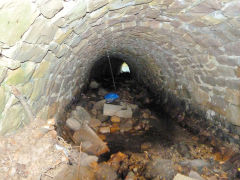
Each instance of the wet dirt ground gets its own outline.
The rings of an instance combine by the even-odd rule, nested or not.
[[[239,164],[238,153],[226,147],[222,146],[215,142],[215,138],[199,136],[191,133],[179,125],[175,119],[172,119],[162,111],[155,98],[145,87],[143,87],[130,78],[129,74],[123,74],[116,79],[116,90],[113,89],[111,78],[104,79],[97,88],[90,88],[82,94],[80,99],[76,106],[84,107],[89,113],[93,119],[97,120],[98,123],[90,121],[90,125],[102,140],[108,144],[109,152],[99,155],[98,166],[107,166],[110,170],[102,172],[110,175],[104,178],[101,174],[95,177],[95,179],[172,179],[178,173],[197,179],[207,179],[211,180],[220,179],[237,179],[237,168]],[[132,118],[119,118],[103,115],[102,105],[97,108],[96,104],[104,99],[104,95],[108,92],[115,92],[121,97],[112,104],[129,103],[134,105]],[[65,129],[63,133],[64,138],[70,143],[75,146],[71,138],[72,133]]]

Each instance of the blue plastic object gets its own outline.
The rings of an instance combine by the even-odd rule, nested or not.
[[[106,99],[107,103],[110,103],[119,98],[119,96],[115,93],[109,93],[103,97]]]

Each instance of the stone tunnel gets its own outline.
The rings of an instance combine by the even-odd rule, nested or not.
[[[186,116],[192,117],[193,121],[186,120],[186,124],[196,130],[202,129],[208,131],[213,135],[228,143],[240,144],[240,37],[240,0],[234,0],[20,0],[0,0],[0,7],[0,133],[1,137],[7,137],[17,133],[36,118],[46,121],[53,118],[59,122],[64,112],[76,99],[83,89],[87,87],[92,76],[99,77],[103,75],[99,70],[103,68],[107,57],[111,59],[115,74],[123,62],[127,63],[135,80],[151,90],[156,96],[163,109],[173,117]]]
[[[239,139],[240,131],[240,47],[240,1],[234,0],[135,0],[23,0],[1,0],[0,5],[0,112],[0,135],[8,135],[14,133],[30,121],[29,117],[24,107],[13,92],[13,88],[18,90],[18,94],[25,101],[34,117],[38,117],[46,120],[58,116],[89,81],[91,70],[95,63],[109,54],[113,64],[118,63],[118,59],[126,61],[131,69],[135,79],[151,89],[155,93],[159,95],[162,104],[173,107],[180,106],[180,112],[193,111],[200,116],[200,119],[216,130],[220,130],[233,135],[232,137]]]

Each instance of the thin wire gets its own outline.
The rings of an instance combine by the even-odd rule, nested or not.
[[[107,53],[107,55],[109,63],[111,73],[113,84],[115,90],[116,92],[116,87],[113,73],[112,68],[112,67],[109,55],[108,50],[106,51]]]

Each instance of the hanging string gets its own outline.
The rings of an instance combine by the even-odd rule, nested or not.
[[[115,81],[112,69],[111,61],[109,55],[108,50],[106,50],[109,63],[111,73],[113,84],[115,90],[116,92],[116,88]]]

